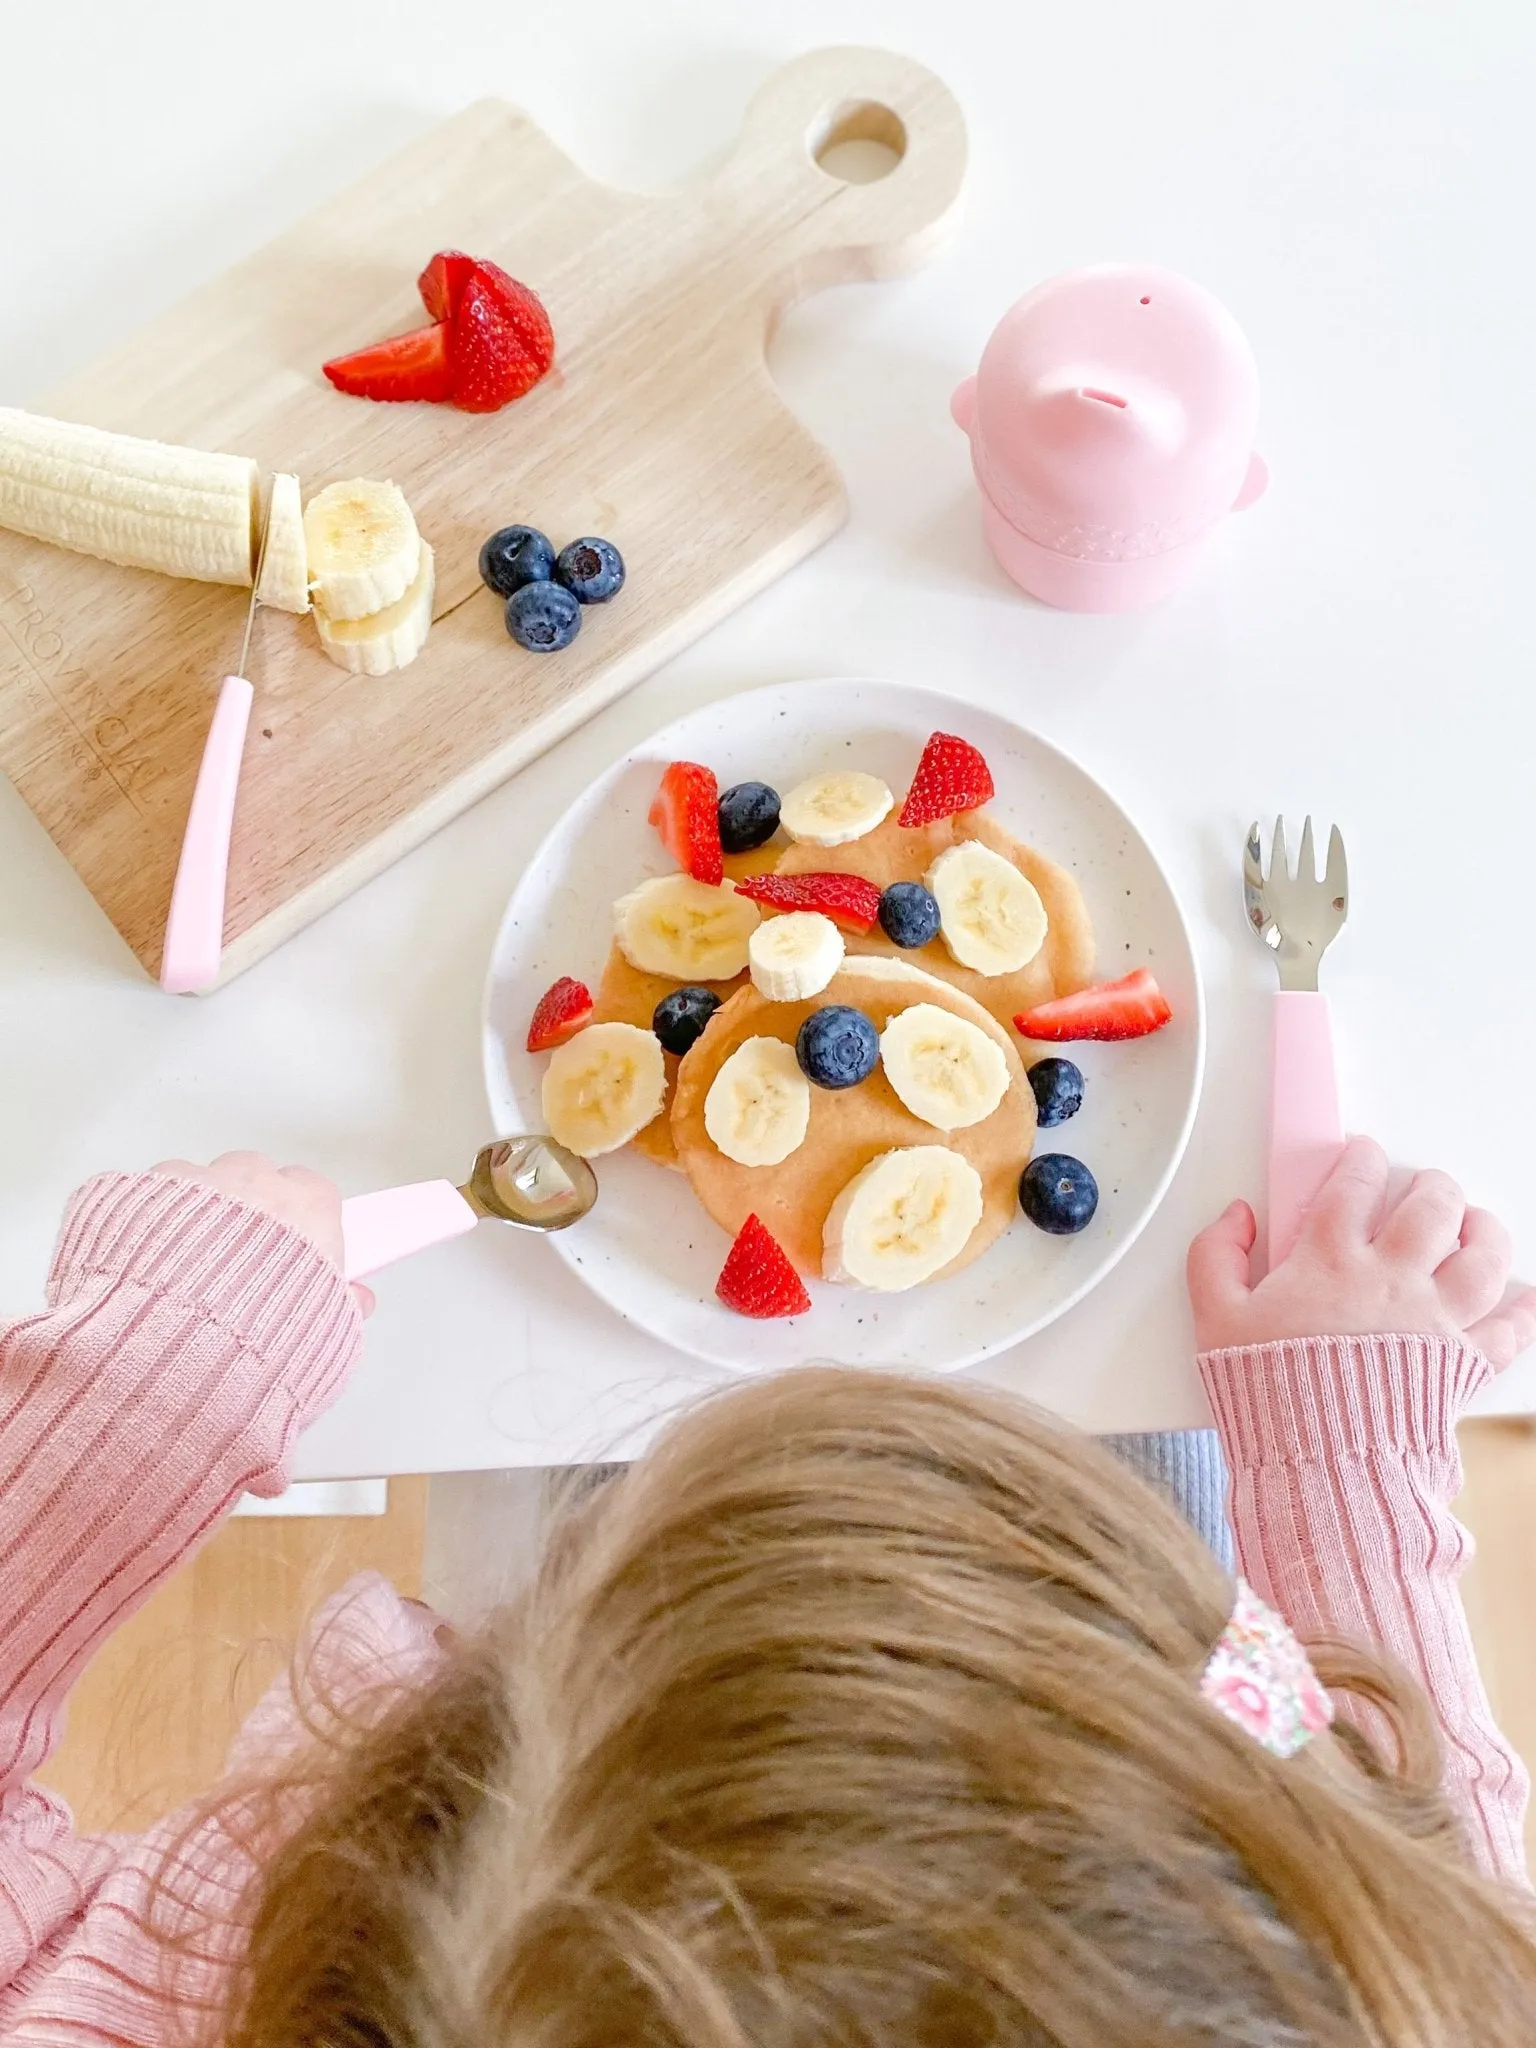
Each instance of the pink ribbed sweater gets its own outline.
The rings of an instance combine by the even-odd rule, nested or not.
[[[170,2031],[156,1992],[159,1951],[143,1929],[149,1877],[172,1839],[183,1845],[173,1884],[181,1929],[196,1933],[197,1964],[177,1981],[181,2000],[216,2001],[233,1940],[228,1907],[250,1870],[242,1850],[213,1823],[174,1816],[144,1837],[82,1837],[61,1803],[29,1781],[58,1736],[66,1693],[93,1650],[219,1523],[242,1491],[277,1492],[292,1442],[337,1393],[361,1353],[361,1323],[340,1278],[304,1239],[268,1219],[185,1182],[106,1175],[71,1202],[50,1279],[47,1311],[0,1331],[0,2040],[164,2044]],[[1521,1880],[1525,1775],[1492,1723],[1454,1586],[1468,1544],[1447,1510],[1459,1480],[1453,1421],[1489,1369],[1477,1355],[1451,1343],[1400,1338],[1294,1343],[1209,1355],[1201,1362],[1233,1471],[1235,1533],[1245,1575],[1302,1628],[1354,1632],[1386,1644],[1428,1684],[1449,1737],[1449,1785],[1487,1867]],[[373,1578],[357,1582],[319,1617],[312,1641],[315,1681],[332,1701],[420,1678],[438,1658],[430,1618]],[[284,1686],[248,1722],[234,1761],[248,1766],[298,1740],[299,1712]]]

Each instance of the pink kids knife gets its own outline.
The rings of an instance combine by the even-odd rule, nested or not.
[[[400,1259],[471,1230],[483,1217],[542,1232],[566,1228],[588,1213],[597,1197],[597,1179],[588,1162],[548,1136],[530,1134],[503,1139],[480,1150],[466,1184],[459,1188],[446,1179],[408,1185],[350,1199],[343,1203],[344,1271],[349,1281],[365,1278]]]
[[[1297,874],[1291,875],[1283,819],[1277,819],[1268,874],[1263,869],[1258,824],[1251,826],[1244,848],[1244,891],[1248,922],[1276,957],[1281,982],[1274,1015],[1269,1144],[1267,1248],[1271,1270],[1293,1246],[1303,1215],[1344,1145],[1327,998],[1318,991],[1318,963],[1348,915],[1348,881],[1344,845],[1336,825],[1331,831],[1324,877],[1316,878],[1311,816],[1303,826]]]
[[[254,692],[245,677],[270,526],[270,511],[261,535],[237,668],[222,683],[198,772],[175,877],[162,954],[159,984],[167,993],[188,994],[204,991],[217,979],[222,955],[229,853],[235,803]]]

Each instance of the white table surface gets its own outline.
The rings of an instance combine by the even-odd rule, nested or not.
[[[1405,9],[1398,0],[1297,0],[1290,8],[980,1],[959,13],[908,0],[783,0],[771,13],[707,0],[597,1],[541,19],[485,0],[393,1],[271,0],[260,10],[58,0],[7,19],[7,118],[0,126],[0,401],[23,403],[465,101],[493,91],[520,100],[594,174],[651,189],[685,180],[724,150],[751,90],[774,64],[819,41],[887,42],[940,70],[966,107],[974,149],[968,214],[952,250],[913,280],[823,293],[785,321],[770,358],[784,392],[844,465],[852,522],[817,558],[277,955],[206,1003],[170,1001],[151,988],[13,790],[0,781],[0,1300],[13,1312],[35,1304],[62,1198],[90,1170],[249,1144],[326,1169],[351,1191],[465,1168],[486,1132],[477,1043],[482,972],[510,880],[561,807],[626,745],[702,698],[790,676],[863,672],[966,689],[1075,751],[1135,813],[1182,890],[1209,982],[1212,1060],[1191,1154],[1155,1224],[1094,1298],[1046,1334],[982,1370],[1096,1428],[1201,1421],[1178,1268],[1190,1231],[1259,1176],[1270,964],[1242,927],[1236,884],[1242,828],[1278,808],[1340,820],[1350,841],[1354,914],[1328,965],[1348,1118],[1412,1161],[1444,1163],[1509,1220],[1533,1269],[1531,771],[1536,754],[1536,648],[1530,582],[1536,283],[1528,208],[1536,182],[1536,14],[1496,2]],[[1059,615],[1025,602],[990,564],[948,395],[1013,297],[1052,271],[1116,257],[1185,269],[1231,305],[1259,355],[1272,495],[1237,522],[1200,583],[1161,609],[1115,619]],[[634,1450],[659,1415],[710,1378],[614,1320],[536,1243],[489,1229],[382,1277],[365,1373],[301,1448],[299,1472],[333,1476],[555,1462]],[[1497,1405],[1536,1408],[1536,1363],[1500,1384]]]

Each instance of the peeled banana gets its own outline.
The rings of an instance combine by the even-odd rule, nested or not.
[[[748,944],[749,970],[754,987],[769,1002],[790,1002],[813,996],[826,987],[843,963],[845,947],[841,933],[829,917],[810,912],[790,912],[766,919],[751,933]]]
[[[684,983],[731,980],[748,966],[748,941],[761,920],[757,905],[730,886],[705,884],[681,873],[646,881],[614,904],[615,938],[620,951],[634,968]]]
[[[885,1075],[895,1094],[912,1115],[944,1131],[967,1128],[988,1118],[1007,1094],[1011,1079],[1006,1053],[984,1028],[934,1003],[915,1003],[889,1017],[880,1038],[880,1055]]]
[[[955,962],[985,976],[1017,972],[1037,955],[1047,936],[1048,920],[1044,905],[1032,883],[1012,862],[977,841],[964,841],[945,850],[927,871],[926,884],[940,908],[940,935]]]
[[[299,480],[296,476],[279,472],[272,477],[257,588],[258,602],[299,615],[310,611],[309,579]]]
[[[587,1027],[553,1050],[541,1084],[543,1113],[551,1135],[582,1157],[594,1157],[619,1149],[659,1114],[665,1098],[666,1074],[660,1043],[652,1032],[625,1022],[604,1022]]]
[[[929,1280],[960,1254],[981,1219],[984,1204],[982,1183],[976,1168],[962,1155],[939,1145],[895,1149],[879,1156],[852,1178],[833,1203],[824,1225],[823,1271],[826,1278],[881,1291],[902,1291]]]
[[[314,609],[321,646],[331,659],[350,672],[379,676],[405,667],[421,651],[431,628],[435,588],[435,565],[432,547],[421,541],[417,579],[397,601],[374,615],[355,619],[335,620],[317,602]]]
[[[719,1151],[740,1165],[768,1166],[780,1163],[798,1149],[806,1137],[811,1107],[811,1090],[792,1045],[772,1036],[747,1038],[722,1064],[708,1091],[704,1106],[704,1128]]]
[[[780,823],[792,840],[828,847],[848,843],[869,833],[885,819],[895,803],[891,790],[877,777],[860,771],[844,770],[812,777],[791,789],[781,800]]]
[[[0,407],[0,527],[116,564],[195,580],[249,587],[254,571],[254,546],[259,527],[259,475],[254,460],[179,447]]]
[[[418,582],[422,544],[409,504],[395,483],[353,479],[329,485],[311,498],[303,514],[310,586],[316,606],[331,622],[371,618],[397,603]]]

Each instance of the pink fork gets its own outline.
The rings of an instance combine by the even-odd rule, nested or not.
[[[1331,830],[1324,878],[1316,876],[1311,816],[1303,825],[1297,874],[1291,875],[1283,818],[1277,819],[1268,874],[1264,873],[1258,824],[1251,826],[1244,848],[1244,892],[1249,923],[1276,957],[1281,982],[1274,1015],[1267,1224],[1268,1262],[1271,1270],[1293,1246],[1303,1215],[1344,1144],[1327,998],[1318,991],[1318,963],[1348,915],[1348,880],[1344,844],[1336,826]]]

